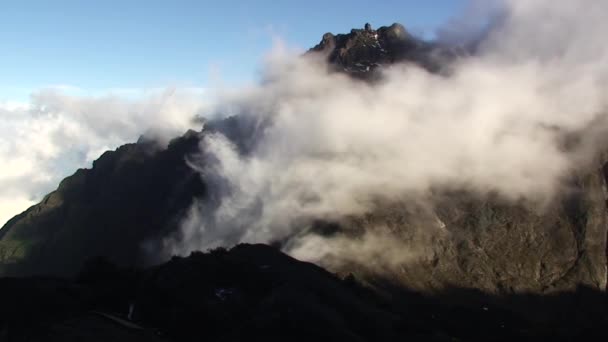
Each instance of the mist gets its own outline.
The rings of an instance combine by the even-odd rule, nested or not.
[[[195,201],[179,232],[163,241],[169,254],[180,254],[243,242],[281,242],[285,251],[299,258],[327,264],[327,255],[352,261],[367,259],[373,254],[389,263],[410,261],[419,254],[416,247],[431,243],[425,232],[440,231],[445,226],[433,211],[433,195],[445,191],[465,191],[481,199],[491,197],[543,211],[557,195],[569,189],[565,181],[575,171],[587,168],[604,148],[607,125],[605,89],[608,81],[608,49],[603,39],[608,27],[604,14],[608,12],[608,3],[601,1],[556,2],[543,0],[494,2],[491,7],[479,7],[480,2],[472,2],[464,13],[438,32],[438,41],[461,46],[475,41],[474,53],[447,64],[442,73],[432,73],[411,63],[383,68],[381,82],[367,83],[330,71],[321,56],[292,54],[279,47],[268,55],[259,85],[218,95],[206,116],[232,116],[248,124],[246,134],[237,135],[220,131],[203,137],[200,154],[188,160],[210,186],[210,199]],[[356,240],[347,236],[327,237],[309,233],[315,222],[344,222],[394,204],[424,208],[426,219],[413,226],[416,243],[404,247],[370,227]],[[469,23],[472,16],[480,20],[476,29],[458,23]]]

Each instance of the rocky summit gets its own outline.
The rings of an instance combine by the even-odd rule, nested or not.
[[[364,29],[353,29],[347,34],[336,34],[328,33],[324,34],[320,43],[308,51],[325,54],[329,63],[339,70],[344,71],[354,76],[369,79],[375,76],[375,72],[379,67],[386,66],[396,63],[411,62],[432,71],[437,72],[449,62],[460,56],[466,55],[466,49],[450,47],[424,41],[411,35],[400,23],[395,23],[389,26],[383,26],[374,30],[370,24],[365,24]]]
[[[308,340],[314,338],[366,341],[393,340],[404,337],[427,340],[509,340],[534,337],[575,339],[603,333],[606,322],[607,250],[608,218],[606,184],[608,177],[608,158],[598,157],[594,163],[573,171],[568,178],[569,189],[541,208],[523,202],[513,203],[489,196],[481,198],[465,191],[447,191],[436,194],[431,207],[420,207],[417,202],[389,203],[365,215],[321,224],[332,228],[315,230],[320,237],[364,234],[372,226],[405,250],[416,250],[417,259],[388,266],[357,260],[338,263],[322,259],[319,266],[300,262],[276,250],[290,243],[282,241],[273,246],[245,245],[168,260],[158,254],[164,237],[176,232],[192,201],[214,201],[207,192],[207,180],[189,166],[188,159],[199,151],[201,137],[214,132],[247,132],[252,128],[247,120],[237,116],[210,122],[199,132],[191,131],[173,140],[165,150],[144,139],[103,154],[90,169],[77,170],[39,203],[8,221],[0,231],[0,276],[17,278],[0,279],[1,298],[0,337],[17,340],[74,341],[83,336],[108,340],[188,340],[189,332],[199,332],[213,341],[252,338]],[[440,75],[452,61],[473,52],[420,40],[398,23],[376,29],[367,24],[346,34],[324,34],[320,43],[306,53],[324,57],[331,68],[367,82],[380,78],[382,68],[401,63],[414,64]],[[107,335],[91,336],[90,330],[107,331]],[[248,143],[241,140],[234,142],[245,151]]]

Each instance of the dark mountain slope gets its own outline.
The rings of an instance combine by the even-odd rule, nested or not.
[[[166,150],[159,150],[153,143],[145,142],[125,145],[114,151],[107,152],[94,162],[92,169],[80,169],[73,175],[63,180],[57,190],[46,196],[40,204],[36,205],[9,221],[1,230],[0,251],[0,273],[6,275],[43,274],[64,275],[73,275],[88,257],[102,255],[122,265],[142,265],[144,260],[142,245],[149,239],[157,239],[170,231],[176,230],[180,219],[191,203],[192,198],[205,195],[205,187],[200,178],[186,163],[186,156],[198,149],[198,133],[190,132],[183,137],[173,140]]]

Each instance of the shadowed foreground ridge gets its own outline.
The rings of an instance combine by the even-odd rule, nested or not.
[[[176,257],[162,265],[144,270],[122,269],[102,259],[91,259],[75,280],[47,278],[0,279],[0,337],[4,341],[108,341],[197,341],[203,338],[208,341],[285,340],[308,341],[312,340],[392,341],[402,339],[448,341],[458,340],[501,341],[554,338],[558,340],[581,339],[606,336],[605,325],[608,319],[604,294],[586,287],[574,292],[545,296],[523,294],[498,296],[485,295],[478,291],[454,289],[429,297],[395,288],[386,283],[376,283],[372,289],[352,275],[342,279],[312,264],[298,261],[267,245],[239,245],[229,250],[219,249],[206,253],[195,252],[185,259]]]

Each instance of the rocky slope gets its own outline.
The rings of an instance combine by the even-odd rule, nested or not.
[[[443,193],[431,208],[419,209],[416,203],[389,204],[363,217],[352,218],[338,223],[347,233],[339,229],[330,234],[358,234],[371,227],[380,227],[403,250],[417,250],[416,258],[391,265],[374,265],[355,259],[337,263],[323,259],[322,264],[337,272],[354,272],[374,282],[387,277],[398,285],[421,290],[441,290],[452,287],[480,289],[492,293],[548,292],[574,289],[580,285],[603,291],[606,287],[606,240],[607,224],[604,162],[598,162],[572,175],[570,191],[542,210],[489,198],[480,199],[465,193]],[[191,132],[176,140],[165,150],[157,150],[149,143],[130,144],[103,155],[90,170],[80,170],[64,180],[56,191],[50,194],[39,204],[12,219],[0,231],[0,275],[56,274],[73,276],[88,257],[101,255],[120,265],[137,266],[153,261],[145,257],[159,251],[159,239],[178,229],[180,219],[195,197],[206,201],[205,182],[185,163],[188,156],[197,150],[200,135],[218,129],[228,135],[233,129],[248,130],[247,123],[236,117],[217,122],[200,132]],[[327,34],[309,53],[322,53],[335,69],[365,80],[374,80],[384,65],[403,62],[416,63],[434,72],[443,72],[452,60],[467,53],[422,41],[412,36],[399,24],[374,30],[370,27],[342,35]],[[247,141],[237,141],[243,150],[247,149]]]
[[[396,254],[396,262],[387,264],[393,279],[402,285],[422,291],[440,290],[452,286],[480,289],[490,293],[545,293],[557,291],[574,290],[579,284],[603,291],[606,287],[606,197],[604,188],[605,176],[599,167],[583,175],[573,176],[576,186],[570,194],[564,195],[548,207],[541,210],[533,209],[523,204],[506,203],[500,200],[479,199],[464,193],[446,195],[431,209],[417,207],[415,203],[388,206],[361,218],[355,218],[342,223],[349,233],[336,232],[336,236],[345,235],[366,236],[372,227],[383,236],[388,236],[394,240],[384,246],[386,252]],[[362,274],[381,276],[386,270],[379,271],[376,265],[370,267],[360,260],[355,258],[347,262],[327,263],[337,270],[345,268],[351,271],[356,269]],[[395,248],[413,252],[401,259]]]

